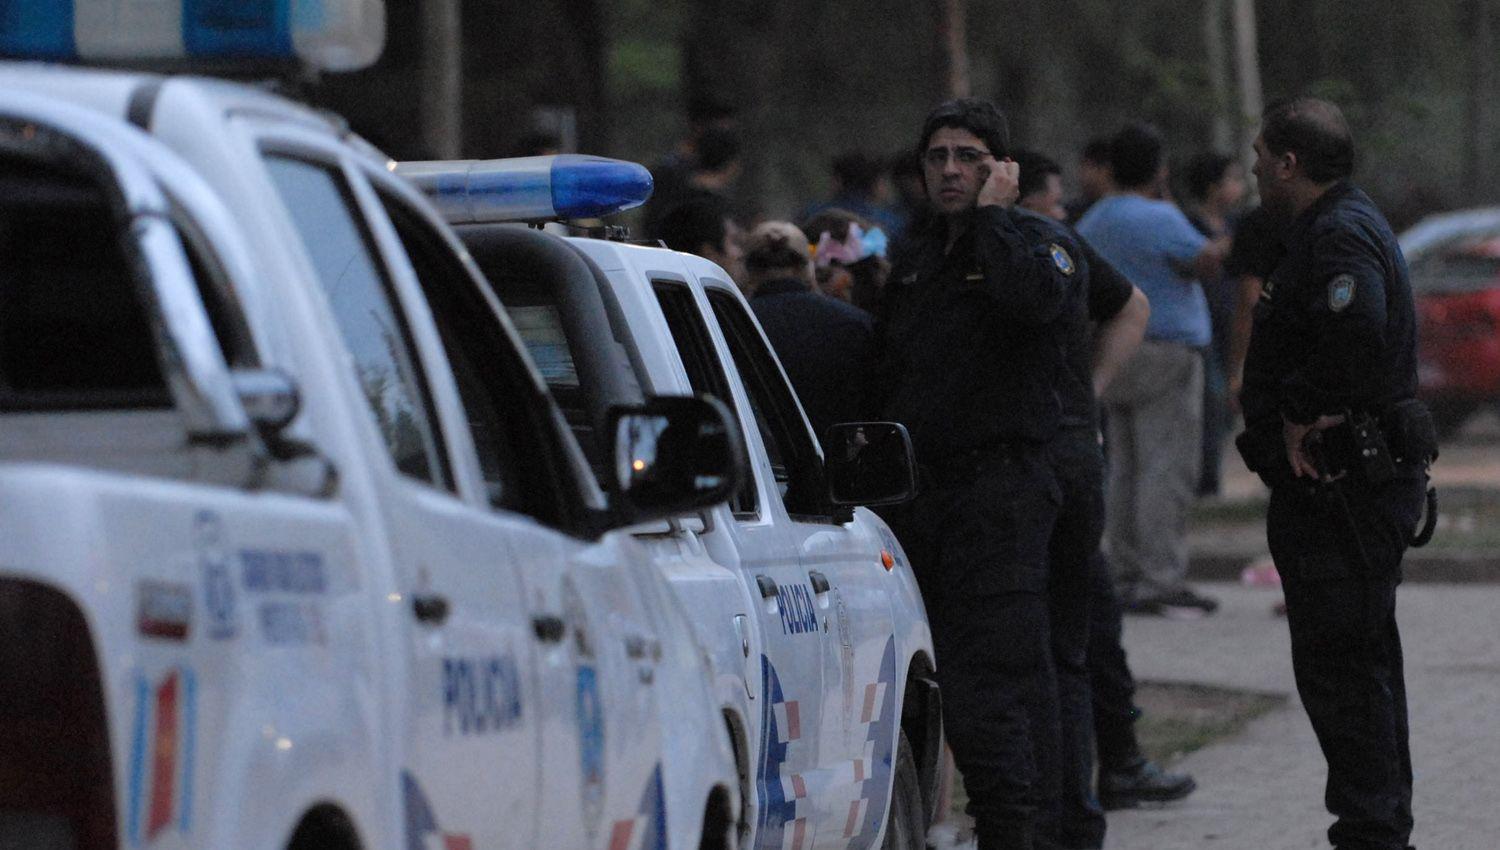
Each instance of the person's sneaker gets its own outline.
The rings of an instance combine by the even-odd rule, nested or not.
[[[1100,773],[1098,795],[1101,806],[1106,810],[1115,810],[1136,807],[1145,802],[1158,803],[1182,799],[1196,790],[1196,783],[1191,775],[1184,773],[1169,773],[1150,760],[1144,759],[1130,769]]]
[[[1162,616],[1164,612],[1162,606],[1152,599],[1128,599],[1121,602],[1123,614],[1131,615],[1154,616]]]
[[[1194,619],[1203,617],[1216,611],[1219,604],[1216,599],[1198,594],[1190,589],[1184,589],[1166,594],[1122,600],[1122,609],[1125,614],[1166,617],[1173,619]]]
[[[1185,619],[1193,619],[1209,615],[1217,611],[1219,604],[1216,599],[1199,594],[1189,588],[1185,588],[1163,595],[1151,597],[1147,601],[1157,607],[1159,614],[1168,618]]]

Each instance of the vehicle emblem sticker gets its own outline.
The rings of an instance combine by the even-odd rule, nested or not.
[[[1334,312],[1339,312],[1345,309],[1353,302],[1355,295],[1355,280],[1352,274],[1345,273],[1335,276],[1328,284],[1328,302],[1330,310]]]
[[[215,512],[204,510],[195,515],[193,532],[198,561],[202,577],[205,610],[207,617],[207,634],[214,640],[234,639],[239,629],[239,617],[237,609],[236,592],[230,558],[225,548],[222,521]]]

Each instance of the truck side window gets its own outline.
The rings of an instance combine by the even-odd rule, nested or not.
[[[137,266],[124,251],[125,228],[113,215],[100,188],[89,181],[21,158],[0,157],[0,410],[26,412],[119,409],[168,409],[172,403],[163,378],[148,317],[139,299],[133,272]]]
[[[514,347],[477,287],[481,285],[465,268],[439,234],[402,201],[382,192],[381,197],[427,300],[456,381],[491,506],[525,513],[546,522],[559,523],[565,514],[566,491],[558,482],[567,474],[555,467],[555,449],[541,436],[550,432],[550,423],[541,421],[544,414],[531,399],[539,399],[539,391],[520,377],[525,370]]]
[[[410,332],[396,308],[394,293],[375,259],[371,240],[354,214],[355,202],[335,169],[271,153],[265,163],[311,259],[350,355],[373,417],[398,470],[409,477],[450,490],[454,489],[430,395],[418,363]]]
[[[714,396],[732,408],[732,394],[711,340],[698,312],[691,291],[686,285],[669,281],[653,281],[653,286],[692,387],[694,394]],[[735,515],[752,516],[758,512],[754,476],[746,475],[744,482],[729,501]],[[752,468],[747,457],[744,464],[747,470]]]
[[[795,398],[776,361],[743,306],[731,294],[709,288],[707,296],[745,385],[763,432],[769,432],[778,446],[781,468],[776,471],[788,512],[795,515],[818,516],[828,513],[823,497],[822,465],[817,449],[800,413]]]

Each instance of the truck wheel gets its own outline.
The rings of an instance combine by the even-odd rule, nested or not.
[[[897,756],[894,768],[892,795],[882,850],[923,850],[926,846],[926,826],[918,771],[911,747],[903,730],[899,735]]]

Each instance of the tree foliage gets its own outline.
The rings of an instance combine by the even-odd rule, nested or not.
[[[685,104],[702,93],[740,106],[746,156],[742,193],[766,213],[785,215],[828,190],[828,160],[849,148],[885,154],[910,145],[923,113],[944,95],[944,58],[938,34],[940,0],[614,0],[540,0],[518,6],[493,0],[464,0],[465,155],[497,156],[523,132],[535,106],[562,104],[577,111],[580,143],[589,151],[652,162],[686,131]],[[1266,99],[1305,91],[1337,99],[1353,122],[1361,155],[1359,178],[1399,220],[1441,206],[1500,201],[1500,76],[1495,33],[1500,30],[1500,0],[1257,0],[1258,52]],[[1205,38],[1207,9],[1232,6],[1225,0],[967,0],[967,40],[973,93],[992,98],[1008,112],[1017,141],[1048,151],[1068,167],[1084,141],[1133,120],[1149,120],[1164,129],[1176,155],[1186,155],[1213,144],[1216,127],[1254,125],[1235,101],[1232,66],[1215,75]],[[412,145],[412,89],[398,65],[412,62],[413,17],[392,3],[391,72],[330,84],[329,106],[351,106],[356,125],[402,149]]]

